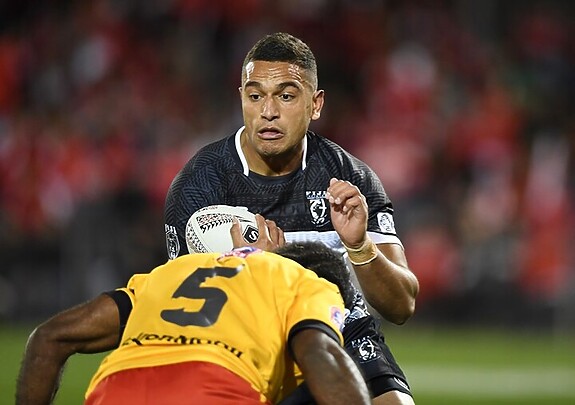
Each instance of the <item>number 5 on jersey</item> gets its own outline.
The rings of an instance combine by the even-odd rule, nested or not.
[[[205,327],[213,325],[217,320],[228,298],[225,292],[219,288],[200,285],[208,278],[217,276],[231,278],[237,275],[241,271],[242,265],[234,268],[228,267],[199,268],[189,275],[176,290],[171,298],[177,298],[182,297],[192,299],[203,299],[204,303],[198,311],[185,311],[184,309],[164,310],[161,313],[161,318],[168,322],[176,324],[180,326],[196,326]]]

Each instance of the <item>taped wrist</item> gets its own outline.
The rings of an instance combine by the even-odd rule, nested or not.
[[[349,259],[352,264],[356,266],[364,265],[370,263],[376,259],[378,254],[378,249],[374,242],[368,237],[367,237],[359,248],[353,248],[349,247],[342,242],[348,254]]]

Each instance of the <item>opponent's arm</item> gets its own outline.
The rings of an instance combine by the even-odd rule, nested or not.
[[[309,328],[298,332],[290,340],[290,346],[296,362],[303,374],[305,381],[317,404],[345,405],[350,404],[371,404],[369,391],[359,370],[354,362],[344,350],[336,341],[320,330]]]
[[[17,382],[16,397],[16,405],[30,405],[49,404],[53,400],[59,385],[59,380],[65,364],[68,358],[75,353],[95,353],[107,351],[117,347],[119,338],[120,324],[118,308],[114,300],[109,296],[103,294],[91,301],[61,312],[40,325],[31,333],[26,346]]]
[[[415,299],[420,288],[416,277],[410,270],[402,247],[396,244],[380,244],[375,246],[367,234],[368,208],[365,197],[355,185],[343,180],[331,179],[327,192],[331,208],[331,219],[335,230],[346,247],[362,290],[369,304],[381,314],[388,321],[398,324],[402,324],[413,315],[415,308]]]

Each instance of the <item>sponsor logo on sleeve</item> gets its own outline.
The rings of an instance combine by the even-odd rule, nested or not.
[[[165,224],[166,241],[168,256],[170,260],[177,258],[180,252],[180,246],[177,234],[176,227]]]
[[[332,306],[330,309],[330,316],[331,320],[337,327],[340,332],[342,331],[344,323],[344,315],[340,308],[336,306]]]
[[[390,234],[396,234],[393,218],[393,217],[390,213],[384,212],[380,212],[377,214],[378,224],[382,232]]]

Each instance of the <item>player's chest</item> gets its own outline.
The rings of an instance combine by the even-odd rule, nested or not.
[[[261,214],[266,218],[274,221],[285,231],[322,230],[332,230],[329,213],[329,203],[326,197],[326,192],[329,182],[329,177],[322,178],[316,177],[313,181],[309,181],[305,176],[282,183],[265,183],[247,180],[244,188],[226,196],[226,203],[232,205],[245,206],[252,212]]]

